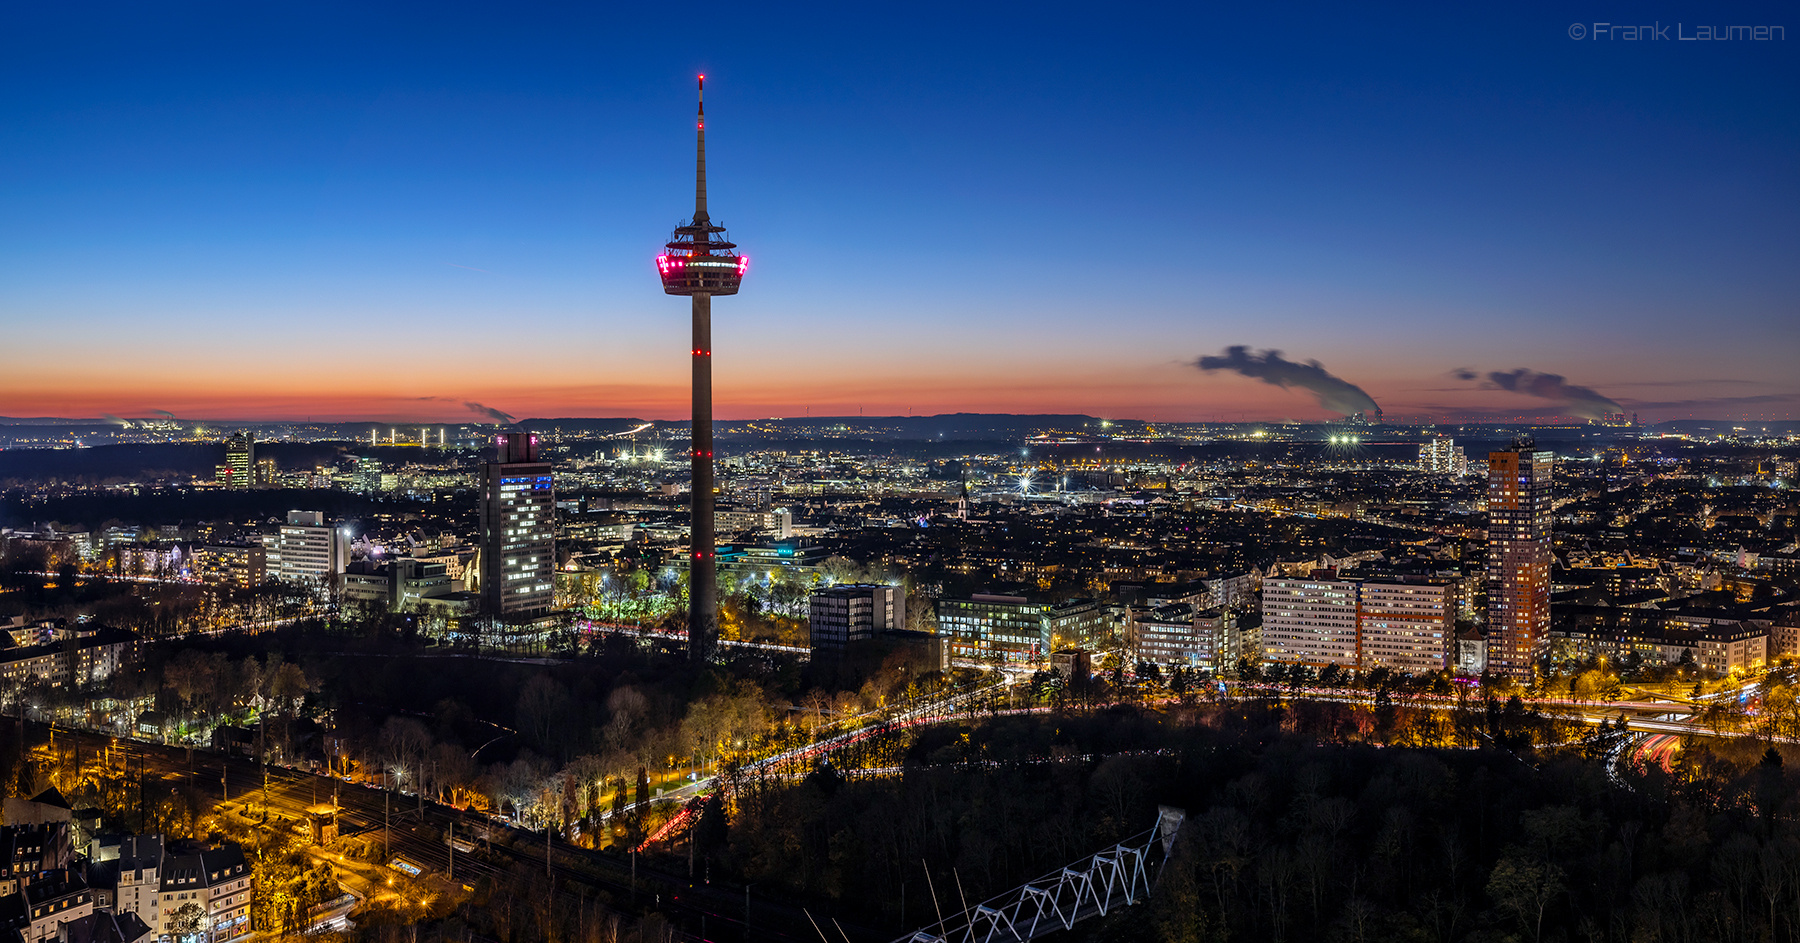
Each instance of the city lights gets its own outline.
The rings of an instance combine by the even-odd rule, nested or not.
[[[1212,5],[1054,11],[976,6],[923,18],[869,6],[671,11],[623,6],[438,15],[239,6],[227,17],[37,4],[12,17],[4,218],[17,236],[0,299],[0,749],[0,909],[10,941],[547,940],[936,941],[1090,939],[1562,941],[1800,940],[1800,385],[1793,308],[1792,64],[1780,25],[1707,25],[1708,46],[1642,44],[1664,27],[1557,22],[1528,7],[1282,11]],[[681,58],[751,64],[716,87],[713,122]],[[750,262],[733,237],[764,246],[751,298],[738,303]]]

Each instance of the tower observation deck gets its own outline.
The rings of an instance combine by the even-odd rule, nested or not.
[[[689,658],[698,661],[710,660],[716,648],[718,619],[716,545],[714,519],[714,459],[711,362],[711,296],[736,294],[747,269],[748,258],[735,252],[736,246],[727,240],[725,228],[714,223],[708,214],[702,74],[699,78],[700,97],[697,124],[695,207],[693,218],[677,228],[656,263],[665,294],[691,297],[693,327],[692,356],[691,528],[690,561]]]

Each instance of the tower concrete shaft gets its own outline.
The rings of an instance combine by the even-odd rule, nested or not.
[[[692,370],[691,531],[689,649],[690,660],[699,661],[709,660],[715,652],[718,633],[717,568],[715,530],[712,392],[711,294],[697,293],[691,296],[693,341]]]

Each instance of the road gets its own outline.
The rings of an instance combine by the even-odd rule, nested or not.
[[[389,851],[383,862],[402,857],[436,875],[449,876],[453,851],[446,842],[447,829],[455,822],[457,838],[474,840],[480,850],[475,855],[453,852],[456,883],[473,885],[482,878],[505,879],[518,867],[543,875],[546,863],[544,832],[518,829],[490,817],[428,802],[421,809],[417,798],[270,765],[267,769],[269,806],[274,815],[295,824],[306,821],[305,808],[338,797],[340,830],[378,844],[386,838]],[[611,854],[579,848],[557,840],[551,844],[549,862],[559,896],[570,909],[583,905],[594,913],[598,888],[610,892],[626,912],[630,902],[658,909],[685,927],[706,928],[709,940],[810,941],[815,936],[800,905],[756,892],[749,896],[750,934],[745,934],[746,893],[741,885],[689,881],[686,875],[638,860],[635,881],[631,861]],[[135,770],[141,768],[146,782],[190,783],[195,790],[215,802],[226,802],[227,814],[241,814],[243,800],[262,801],[263,770],[253,761],[194,750],[190,762],[188,749],[121,739],[115,752]],[[332,852],[319,855],[342,874],[342,883],[353,888],[368,883],[369,868]],[[855,936],[880,937],[882,931],[843,922]],[[48,728],[33,724],[34,743],[48,742]],[[102,739],[89,733],[82,740],[98,748]],[[481,841],[484,828],[493,840]]]

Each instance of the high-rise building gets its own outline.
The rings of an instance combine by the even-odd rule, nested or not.
[[[235,490],[248,490],[255,484],[256,472],[255,445],[254,435],[248,430],[241,430],[229,436],[226,443],[227,457],[225,465],[226,478],[225,483],[226,487]]]
[[[868,584],[846,584],[815,591],[810,600],[810,626],[811,646],[816,650],[840,649],[905,627],[905,593],[902,587]]]
[[[1409,672],[1439,671],[1450,665],[1454,611],[1451,587],[1442,580],[1393,576],[1336,578],[1324,571],[1309,579],[1271,579],[1264,582],[1263,615],[1263,647],[1268,660],[1320,665],[1333,664],[1365,670],[1382,667]]]
[[[1456,473],[1455,462],[1456,447],[1453,438],[1439,436],[1424,440],[1418,448],[1420,470],[1433,474],[1450,475]]]
[[[714,528],[714,452],[712,410],[711,296],[736,294],[747,267],[747,257],[735,253],[736,246],[725,238],[726,229],[710,220],[707,205],[703,92],[704,75],[701,76],[697,131],[695,212],[688,224],[677,228],[656,262],[666,294],[690,296],[692,316],[692,435],[690,452],[692,525],[689,630],[689,658],[710,661],[716,644],[718,626],[716,538]]]
[[[1359,587],[1358,618],[1362,669],[1381,667],[1412,673],[1439,671],[1451,666],[1454,606],[1450,585],[1440,580],[1398,580],[1390,578],[1365,580]]]
[[[1358,586],[1355,581],[1338,579],[1326,572],[1313,578],[1299,579],[1265,579],[1263,585],[1262,649],[1267,660],[1319,666],[1329,664],[1351,667],[1358,665]]]
[[[1488,602],[1488,670],[1521,679],[1532,678],[1538,659],[1547,652],[1549,640],[1553,452],[1538,451],[1529,436],[1515,439],[1511,449],[1489,453],[1487,502],[1489,518],[1486,575]]]
[[[484,613],[501,617],[527,617],[542,614],[552,607],[555,558],[555,501],[551,464],[539,460],[536,437],[527,433],[506,433],[496,436],[497,452],[495,461],[481,464],[480,541],[480,588]]]
[[[343,572],[348,561],[348,539],[341,527],[324,519],[323,511],[290,510],[286,522],[266,545],[266,568],[284,582],[309,585],[322,590],[330,587]]]
[[[380,459],[370,456],[361,456],[356,459],[353,474],[354,488],[364,493],[375,493],[381,490],[383,473]]]

